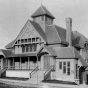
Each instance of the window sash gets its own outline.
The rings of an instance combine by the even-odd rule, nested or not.
[[[59,69],[62,69],[62,62],[59,62]]]
[[[67,62],[67,75],[70,75],[70,62]]]

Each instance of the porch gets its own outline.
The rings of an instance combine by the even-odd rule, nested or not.
[[[7,65],[6,66],[7,70],[33,70],[37,65],[39,68],[40,69],[41,62],[38,58],[37,56],[28,56],[26,57],[16,57],[8,58],[6,59],[6,63]]]

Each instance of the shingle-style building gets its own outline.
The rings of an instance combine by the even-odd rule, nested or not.
[[[46,80],[54,80],[52,79],[67,81],[77,82],[82,83],[87,77],[86,81],[88,84],[88,74],[87,70],[88,62],[88,39],[85,37],[80,33],[76,31],[72,31],[72,19],[70,18],[66,18],[66,29],[53,24],[53,22],[55,18],[42,4],[31,16],[33,19],[33,21],[29,20],[26,23],[16,38],[12,42],[5,46],[6,49],[5,50],[1,49],[0,52],[0,65],[1,71],[0,73],[2,77],[5,72],[6,72],[5,76],[8,77],[14,77],[29,78],[30,82],[35,76],[35,81],[37,76],[39,81]]]

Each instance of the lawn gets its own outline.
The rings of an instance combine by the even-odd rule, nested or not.
[[[7,84],[1,83],[0,84],[0,88],[35,88],[33,87],[28,87],[16,86]],[[37,87],[36,86],[36,88],[37,88]]]

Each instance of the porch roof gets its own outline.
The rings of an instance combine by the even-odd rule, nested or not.
[[[21,57],[32,56],[37,56],[37,53],[25,53],[21,54],[13,54],[7,57]]]
[[[74,47],[53,47],[57,55],[57,58],[61,59],[60,58],[64,59],[62,58],[66,59],[64,58],[69,59],[73,59],[78,58],[82,64],[84,66],[88,66],[88,65],[81,55],[79,53]]]
[[[12,50],[10,50],[0,49],[0,55],[4,55],[2,56],[7,57],[13,54]]]

